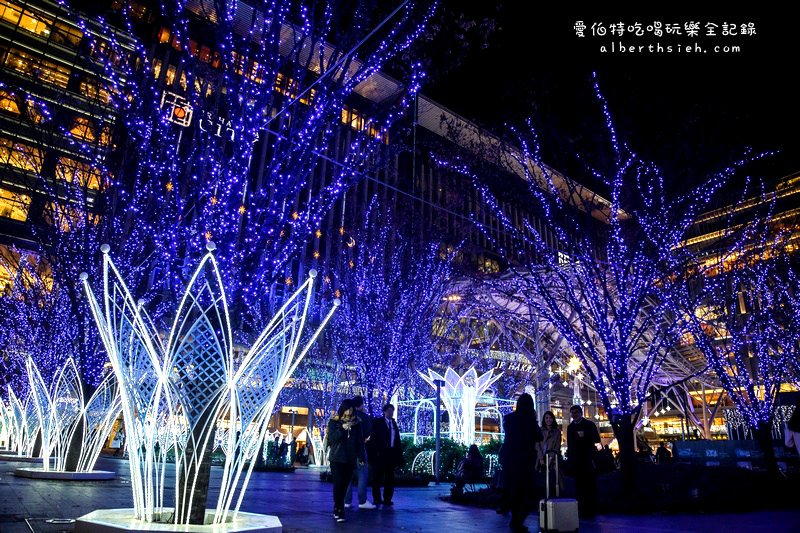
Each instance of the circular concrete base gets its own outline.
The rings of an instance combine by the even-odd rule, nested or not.
[[[37,457],[21,456],[13,454],[0,454],[0,460],[9,461],[13,461],[35,463],[41,463],[43,462],[41,457]]]
[[[89,472],[75,472],[52,470],[45,470],[41,468],[17,468],[14,473],[14,476],[37,479],[64,480],[73,480],[77,481],[82,480],[86,481],[91,480],[110,480],[115,478],[115,472],[111,471],[94,470]]]
[[[205,525],[178,525],[170,523],[150,522],[134,519],[134,509],[107,509],[94,511],[77,519],[74,529],[74,533],[118,533],[122,532],[143,533],[163,532],[168,533],[281,533],[282,527],[280,520],[275,516],[241,512],[236,515],[236,520],[231,520],[224,524],[209,524],[213,518],[214,510],[207,510]],[[173,511],[165,509],[165,516]],[[231,519],[234,513],[230,513]]]

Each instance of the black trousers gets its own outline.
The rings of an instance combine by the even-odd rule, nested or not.
[[[512,529],[522,527],[526,518],[534,507],[534,499],[536,488],[533,478],[525,479],[514,475],[514,479],[510,480],[508,489],[510,498],[511,521],[510,525]]]
[[[593,470],[590,471],[575,471],[575,482],[580,515],[590,517],[595,515],[597,504],[597,475]]]
[[[389,461],[378,460],[374,464],[370,463],[370,466],[373,467],[373,480],[372,491],[374,504],[378,504],[384,502],[391,502],[394,491],[394,464]],[[381,497],[380,486],[384,487],[383,497]]]
[[[334,513],[343,513],[344,509],[344,499],[347,487],[352,477],[355,465],[346,463],[331,462],[330,465],[333,482]]]

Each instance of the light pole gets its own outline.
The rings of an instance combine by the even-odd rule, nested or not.
[[[441,387],[444,383],[444,380],[435,380],[436,390],[436,400],[435,419],[436,423],[435,428],[435,483],[438,485],[440,481],[440,437],[441,419],[440,417],[441,413],[440,409],[441,399]]]

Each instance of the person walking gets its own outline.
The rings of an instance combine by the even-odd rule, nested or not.
[[[373,429],[370,441],[369,451],[373,469],[373,504],[389,506],[393,505],[392,499],[394,491],[394,469],[403,465],[403,459],[399,428],[393,417],[395,409],[391,403],[383,406],[383,416],[374,420],[372,424]],[[385,487],[381,496],[381,486]]]
[[[536,486],[535,468],[537,463],[537,443],[543,441],[543,434],[538,425],[531,395],[524,393],[518,399],[515,411],[504,417],[505,438],[504,442],[505,452],[505,481],[509,487],[511,514],[510,529],[515,532],[528,532],[523,523],[533,507],[534,493]]]
[[[596,481],[596,474],[594,460],[597,450],[596,444],[601,442],[599,431],[594,423],[583,417],[583,409],[577,405],[573,405],[570,409],[572,421],[568,426],[567,433],[568,461],[575,480],[580,516],[585,517],[591,517],[595,515],[597,502]]]
[[[787,423],[785,430],[785,444],[787,448],[794,448],[797,453],[800,454],[800,397],[797,401],[793,412]]]
[[[556,494],[555,489],[563,490],[564,485],[562,472],[559,469],[557,477],[554,473],[557,469],[557,464],[561,455],[562,433],[561,427],[557,423],[554,415],[550,410],[543,415],[541,428],[543,436],[543,440],[537,444],[538,466],[540,471],[544,472],[547,466],[550,472],[550,494]],[[556,452],[548,454],[547,451]]]
[[[361,431],[364,438],[361,445],[364,450],[365,462],[358,461],[356,465],[356,472],[358,504],[357,508],[364,509],[375,509],[376,505],[367,501],[367,491],[368,477],[369,457],[366,451],[366,444],[371,439],[372,427],[371,421],[369,416],[364,410],[364,401],[362,396],[355,396],[351,401],[357,417],[361,426]],[[353,483],[352,479],[348,485],[344,500],[346,509],[352,506]]]
[[[656,451],[655,456],[657,464],[665,464],[671,461],[671,452],[667,448],[664,441],[661,441],[659,446]]]
[[[337,522],[344,522],[344,500],[346,489],[352,477],[357,460],[363,462],[365,458],[363,451],[363,437],[358,417],[356,416],[350,400],[344,400],[341,404],[336,415],[329,420],[326,434],[329,451],[329,459],[333,483],[334,517]]]

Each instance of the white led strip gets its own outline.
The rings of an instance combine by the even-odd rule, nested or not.
[[[195,485],[198,480],[197,467],[217,444],[226,452],[213,523],[224,523],[230,511],[238,512],[255,462],[255,455],[263,446],[268,421],[280,391],[315,341],[339,304],[338,299],[300,351],[300,344],[313,292],[314,270],[277,312],[236,368],[228,307],[218,266],[212,254],[214,244],[209,242],[209,252],[204,256],[191,279],[177,309],[172,328],[165,340],[161,337],[141,303],[136,303],[108,254],[109,248],[104,245],[103,298],[97,301],[85,274],[81,275],[96,323],[120,385],[130,458],[131,480],[136,518],[155,522],[168,507],[178,509],[173,518],[175,524],[187,523]],[[173,506],[166,506],[164,499],[168,451],[174,455],[176,498]],[[228,431],[219,431],[224,423]]]

